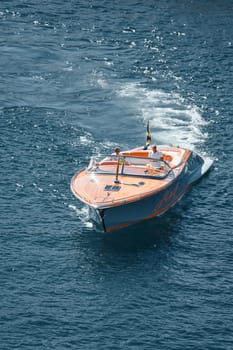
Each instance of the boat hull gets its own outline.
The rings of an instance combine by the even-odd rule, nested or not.
[[[201,178],[209,169],[213,162],[205,162],[201,157],[192,152],[186,164],[186,165],[180,175],[173,180],[167,187],[158,192],[146,197],[144,197],[136,201],[113,207],[110,207],[102,209],[97,209],[104,231],[109,232],[123,228],[137,223],[141,221],[151,219],[164,213],[176,203],[194,182]]]

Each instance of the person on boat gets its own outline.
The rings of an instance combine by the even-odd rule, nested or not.
[[[120,147],[116,147],[114,150],[116,156],[119,156],[121,151]]]
[[[152,145],[151,147],[151,151],[149,153],[149,158],[151,158],[157,160],[161,160],[163,159],[163,155],[162,154],[158,149],[156,145]]]
[[[112,158],[117,161],[120,156],[121,149],[119,148],[121,147],[117,147],[114,149],[114,153],[111,155],[111,159]]]

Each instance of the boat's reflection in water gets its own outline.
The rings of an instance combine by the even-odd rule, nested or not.
[[[171,236],[177,232],[179,228],[179,223],[181,219],[180,215],[175,210],[171,210],[170,212],[163,215],[163,216],[141,222],[118,231],[114,231],[110,233],[104,233],[104,243],[113,249],[124,251],[129,251],[154,247],[158,245],[163,242],[169,241]]]

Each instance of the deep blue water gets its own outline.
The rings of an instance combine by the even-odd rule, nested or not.
[[[232,251],[233,247],[233,182],[231,173],[233,162],[233,96],[232,92],[233,70],[233,3],[229,0],[114,1],[0,0],[0,128],[1,136],[0,159],[1,163],[0,176],[1,193],[0,202],[0,350],[19,349],[149,349],[186,349],[229,350],[233,348],[233,303],[232,299],[233,269]],[[103,236],[88,214],[87,209],[70,193],[70,179],[76,170],[86,165],[91,155],[110,152],[118,143],[123,149],[144,144],[146,121],[150,119],[153,142],[185,145],[214,159],[214,165],[210,173],[195,185],[176,206],[159,219],[137,225],[119,236]]]

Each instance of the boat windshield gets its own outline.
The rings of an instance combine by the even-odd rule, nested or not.
[[[104,157],[92,157],[88,166],[87,170],[89,173],[102,174],[115,174],[129,176],[146,177],[160,179],[164,178],[172,171],[167,162],[146,157],[126,156],[120,156],[119,160],[116,156],[111,155]]]

